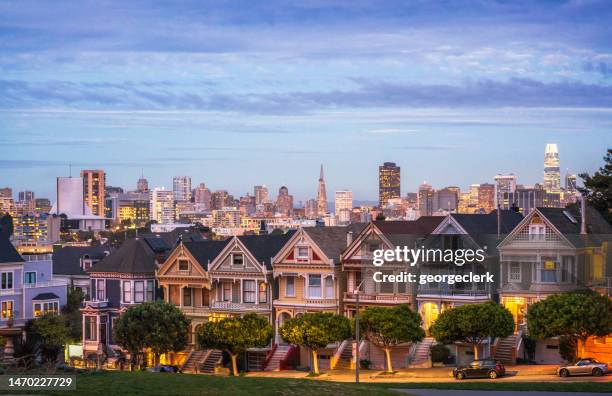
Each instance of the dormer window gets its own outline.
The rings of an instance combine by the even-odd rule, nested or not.
[[[296,255],[298,259],[308,259],[309,257],[309,248],[307,247],[297,247],[297,250]]]
[[[240,266],[244,265],[244,259],[243,254],[232,254],[232,265],[236,266]]]
[[[179,259],[178,262],[178,267],[179,271],[188,271],[189,269],[189,261],[185,259]]]

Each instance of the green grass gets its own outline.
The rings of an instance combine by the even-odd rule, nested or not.
[[[366,383],[357,385],[350,383],[342,383],[312,379],[264,378],[260,377],[218,377],[203,375],[175,374],[140,372],[100,372],[77,375],[77,391],[45,391],[40,393],[47,395],[101,395],[105,396],[122,395],[238,395],[264,396],[269,395],[332,395],[336,396],[371,395],[379,396],[396,395],[391,389],[406,388],[423,388],[469,390],[545,391],[580,392],[603,392],[612,393],[612,382],[506,382],[488,381],[484,382],[412,383]],[[24,392],[30,394],[36,392]]]

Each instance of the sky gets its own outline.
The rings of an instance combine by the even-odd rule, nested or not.
[[[594,172],[603,162],[602,158],[612,141],[612,3],[604,0],[540,1],[382,1],[378,0],[262,1],[0,1],[0,186],[33,190],[40,197],[54,198],[55,178],[83,169],[100,168],[107,172],[107,184],[133,189],[142,172],[152,186],[172,187],[172,176],[190,175],[194,185],[203,182],[212,189],[226,189],[236,196],[251,192],[254,184],[268,184],[272,196],[284,184],[298,201],[315,197],[320,164],[324,165],[329,200],[335,190],[351,189],[356,200],[376,200],[378,166],[388,160],[401,166],[402,194],[416,190],[423,180],[437,188],[491,182],[496,174],[513,172],[524,185],[541,182],[545,143],[558,143],[562,173]]]

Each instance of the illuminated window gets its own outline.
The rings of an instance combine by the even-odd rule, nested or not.
[[[540,274],[540,282],[552,283],[557,282],[557,263],[553,260],[545,260],[544,262],[540,263],[541,267]]]
[[[1,305],[1,319],[4,320],[11,318],[13,315],[13,301],[3,301]]]
[[[37,303],[34,304],[34,316],[37,317],[43,315],[47,313],[53,313],[58,314],[59,312],[59,304],[58,300],[54,300],[52,301],[48,301]]]
[[[267,287],[266,283],[262,282],[260,283],[259,284],[259,302],[262,303],[266,303],[267,301]]]

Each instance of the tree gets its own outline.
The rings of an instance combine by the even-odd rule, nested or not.
[[[604,158],[605,164],[591,176],[587,173],[583,173],[579,175],[583,180],[584,187],[579,189],[582,194],[586,197],[588,203],[598,211],[610,222],[612,222],[612,149],[608,149]]]
[[[481,304],[470,304],[448,309],[442,312],[438,318],[430,328],[431,333],[436,340],[445,344],[461,341],[472,345],[475,359],[478,359],[478,347],[485,340],[490,337],[506,338],[514,332],[514,321],[511,313],[505,307],[493,302],[488,302]]]
[[[47,360],[54,361],[56,360],[58,355],[64,346],[69,340],[71,335],[70,330],[65,318],[55,313],[46,313],[33,321],[32,326],[32,330],[39,338],[41,351]]]
[[[62,314],[66,321],[70,329],[70,337],[71,341],[80,341],[82,338],[82,314],[80,310],[82,303],[85,299],[85,295],[80,289],[70,288],[68,291],[66,304],[62,309]]]
[[[13,219],[11,215],[8,213],[3,214],[5,215],[0,216],[0,234],[4,234],[7,238],[10,238],[14,231]]]
[[[591,291],[581,291],[552,295],[529,306],[527,315],[528,331],[530,336],[539,339],[559,336],[574,337],[581,342],[581,355],[584,355],[584,348],[586,340],[591,336],[603,336],[612,333],[612,302],[606,297]]]
[[[253,313],[249,313],[241,317],[226,318],[217,322],[208,322],[200,327],[197,335],[199,345],[204,348],[224,349],[229,355],[232,363],[232,372],[234,376],[238,376],[237,359],[238,355],[245,352],[250,348],[259,348],[267,346],[272,338],[273,328],[265,317]]]
[[[303,346],[310,349],[313,363],[310,371],[315,374],[319,374],[318,361],[318,350],[332,343],[339,342],[351,337],[352,332],[350,322],[346,317],[330,313],[317,312],[319,313],[307,313],[289,320],[279,328],[279,332],[283,340],[292,344]]]
[[[360,316],[360,330],[369,341],[384,350],[386,359],[386,372],[393,372],[391,358],[391,349],[396,345],[408,342],[419,342],[425,337],[425,333],[421,326],[422,320],[419,314],[412,311],[407,304],[391,308],[381,307],[367,308]]]
[[[190,320],[174,305],[159,300],[154,302],[147,302],[131,307],[115,321],[114,338],[117,343],[130,352],[135,363],[135,357],[139,356],[144,348],[150,348],[155,357],[155,364],[159,363],[160,355],[169,352],[178,352],[184,349],[188,342]]]

